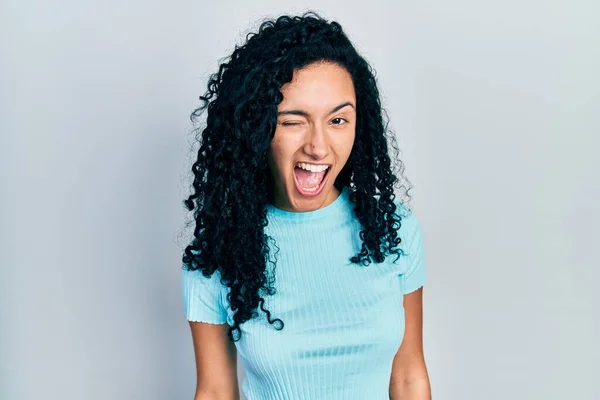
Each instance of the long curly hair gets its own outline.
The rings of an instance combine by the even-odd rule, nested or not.
[[[264,295],[273,295],[275,290],[265,272],[267,263],[275,263],[272,248],[277,245],[264,231],[267,221],[267,205],[273,202],[274,182],[267,163],[267,152],[274,135],[277,119],[277,106],[283,99],[281,87],[292,80],[293,72],[314,62],[332,62],[344,67],[350,74],[355,88],[357,115],[355,142],[349,159],[335,181],[336,187],[350,187],[350,200],[355,206],[355,214],[362,226],[360,253],[349,256],[350,262],[367,266],[373,261],[381,264],[389,254],[400,255],[398,231],[401,219],[396,212],[395,191],[409,200],[410,182],[403,176],[404,166],[397,156],[399,152],[392,132],[388,130],[387,115],[382,107],[374,71],[366,60],[360,56],[338,22],[327,20],[312,10],[298,16],[282,16],[262,21],[256,33],[248,33],[245,44],[238,46],[209,79],[206,92],[200,98],[202,105],[193,111],[190,117],[193,123],[206,111],[206,121],[196,129],[196,142],[200,144],[192,169],[193,175],[192,194],[183,202],[188,211],[192,211],[195,225],[191,242],[184,250],[183,259],[184,269],[199,270],[208,278],[219,269],[222,284],[228,287],[227,299],[234,314],[228,334],[230,340],[237,341],[241,336],[240,324],[257,316],[259,306],[275,329],[283,329],[283,320],[271,318],[271,313],[264,308]]]

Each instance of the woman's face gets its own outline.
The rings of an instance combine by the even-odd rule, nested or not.
[[[294,72],[292,81],[282,86],[281,91],[284,97],[278,108],[278,118],[276,130],[268,153],[269,167],[274,178],[275,207],[290,211],[311,211],[328,205],[336,199],[340,192],[332,185],[349,158],[355,139],[356,113],[356,99],[354,87],[350,74],[341,66],[331,63],[314,63]]]

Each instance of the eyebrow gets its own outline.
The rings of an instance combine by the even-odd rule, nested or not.
[[[296,110],[288,110],[280,111],[278,112],[278,116],[285,115],[298,115],[303,116],[308,118],[309,114],[306,110],[294,109]],[[327,115],[330,115],[334,113],[347,106],[353,106],[351,107],[355,109],[355,107],[353,103],[349,101],[347,101],[333,108]]]

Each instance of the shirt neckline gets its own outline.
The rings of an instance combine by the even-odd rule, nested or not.
[[[350,187],[344,186],[337,197],[333,202],[326,206],[315,210],[299,212],[295,211],[289,211],[278,208],[271,204],[267,204],[268,215],[291,220],[309,220],[328,217],[334,215],[340,211],[344,211],[350,203],[349,197],[350,191]]]

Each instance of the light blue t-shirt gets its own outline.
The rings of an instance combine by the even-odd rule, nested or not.
[[[259,308],[259,317],[241,324],[242,335],[235,345],[246,375],[240,387],[248,400],[353,400],[388,400],[393,359],[403,339],[405,325],[403,295],[416,290],[424,284],[426,276],[422,233],[415,215],[400,204],[398,214],[402,217],[399,235],[404,253],[394,264],[395,255],[389,255],[383,263],[366,266],[352,264],[348,259],[360,251],[361,243],[360,234],[361,226],[353,212],[353,205],[349,199],[350,189],[345,187],[336,200],[326,207],[308,212],[289,212],[268,205],[266,234],[274,238],[279,249],[275,270],[268,266],[269,273],[275,275],[276,295],[265,297],[265,308],[270,311],[272,319],[279,318],[284,322],[283,330],[276,330]],[[228,288],[220,283],[218,270],[208,279],[198,272],[183,269],[182,290],[185,314],[188,320],[233,325],[232,312],[227,303],[226,296]]]

